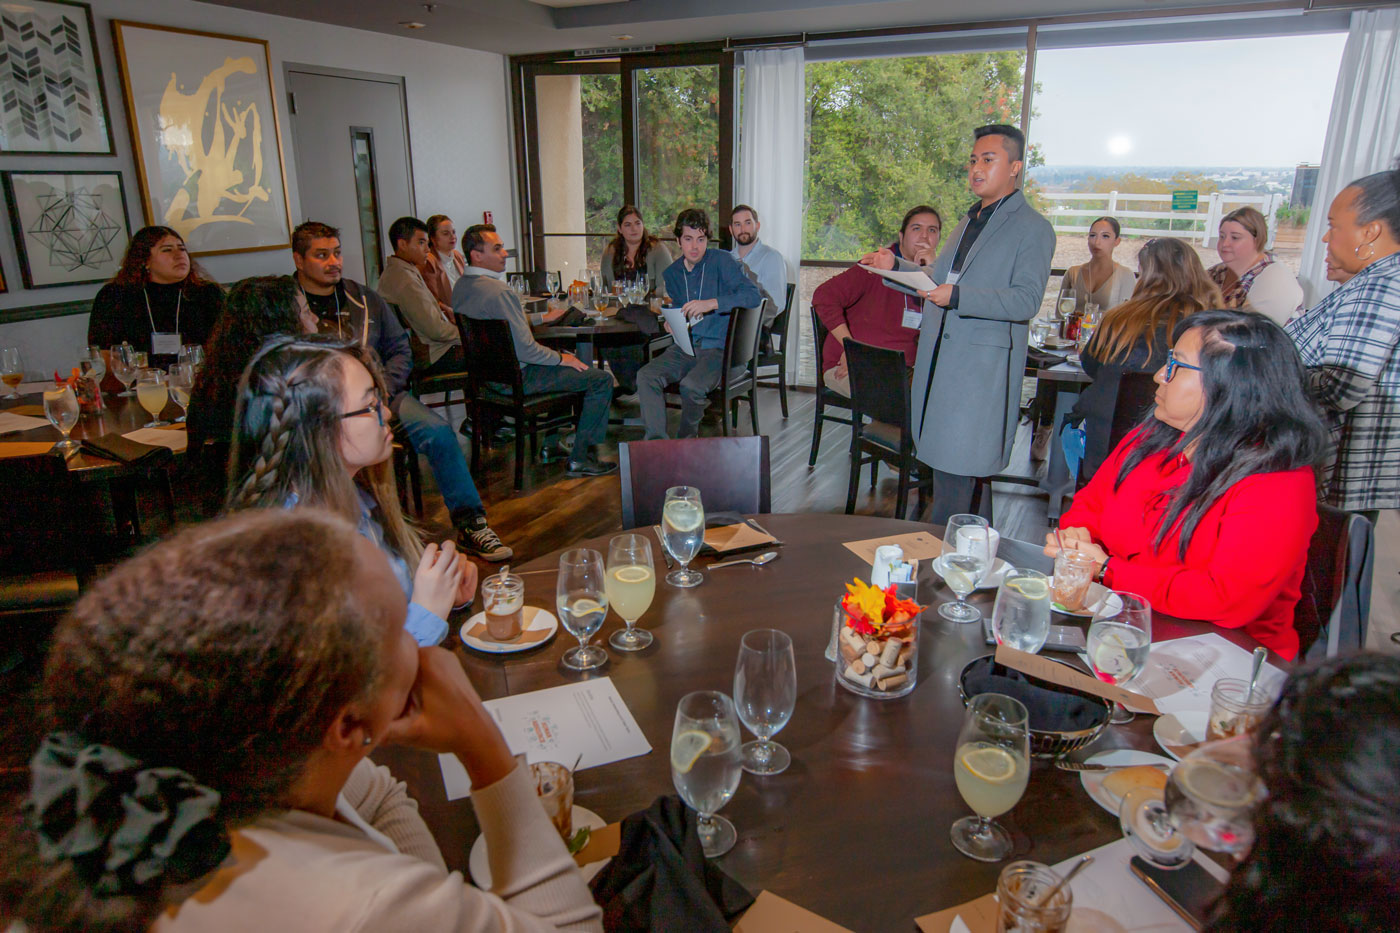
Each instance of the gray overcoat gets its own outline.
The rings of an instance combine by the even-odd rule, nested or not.
[[[1037,314],[1049,276],[1056,239],[1051,223],[1029,206],[1019,189],[999,205],[966,256],[958,283],[959,300],[957,309],[944,309],[925,301],[912,383],[912,430],[918,458],[935,469],[964,476],[985,476],[1001,472],[1009,462],[1017,426],[1028,336],[1027,322]],[[933,264],[931,276],[938,285],[945,283],[968,218],[965,214]],[[941,330],[942,340],[932,378],[928,377]],[[900,258],[900,269],[918,269],[916,264]]]

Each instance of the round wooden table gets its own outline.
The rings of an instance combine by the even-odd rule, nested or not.
[[[69,435],[79,441],[112,433],[129,433],[143,427],[152,420],[150,414],[136,402],[135,397],[122,397],[112,393],[103,393],[104,410],[97,413],[83,413]],[[164,466],[170,463],[170,457],[161,456],[134,467],[84,450],[79,450],[66,458],[70,476],[83,481],[105,480],[115,477],[149,472],[152,466]],[[63,435],[52,424],[27,430],[5,434],[0,439],[7,441],[50,441],[57,443]],[[23,395],[19,400],[0,401],[0,411],[20,406],[43,406],[43,393]],[[171,400],[162,412],[162,420],[171,421],[183,413],[178,405]],[[44,418],[42,412],[36,415],[29,412],[33,417]]]
[[[745,773],[734,797],[721,811],[737,826],[738,843],[718,864],[755,893],[766,888],[853,930],[909,930],[915,917],[993,891],[1002,864],[981,864],[959,854],[949,842],[949,825],[970,812],[955,787],[951,759],[963,716],[957,677],[968,660],[990,653],[980,624],[956,625],[927,610],[922,619],[918,686],[905,698],[883,701],[859,698],[834,683],[833,664],[824,658],[835,604],[852,577],[868,578],[869,570],[842,542],[937,528],[893,519],[835,514],[760,515],[762,525],[784,542],[780,558],[761,568],[738,566],[707,572],[704,584],[683,591],[658,579],[655,600],[638,624],[655,634],[654,646],[630,656],[609,648],[610,662],[593,676],[610,676],[654,749],[650,754],[582,771],[576,777],[576,800],[612,823],[648,806],[656,796],[673,793],[668,750],[677,701],[689,691],[713,689],[731,693],[740,637],[750,629],[774,626],[793,636],[799,695],[792,720],[775,738],[792,752],[792,765],[781,775],[761,778]],[[1016,838],[1016,857],[1051,864],[1120,838],[1117,820],[1088,798],[1077,776],[1036,761],[1022,802],[999,820]],[[405,749],[383,749],[375,755],[407,781],[450,866],[464,869],[477,828],[468,800],[445,801],[437,757]],[[561,654],[577,641],[561,628],[556,637],[535,651],[487,658],[452,642],[484,699],[552,687],[581,677],[560,667]],[[1140,716],[1127,726],[1112,726],[1081,756],[1121,745],[1155,751],[1150,717]],[[1250,649],[1254,643],[1241,633],[1158,615],[1153,632],[1158,641],[1212,630]],[[525,575],[527,603],[554,610],[555,574],[546,572]],[[1018,566],[1049,568],[1040,547],[1003,539],[999,553]],[[918,600],[932,607],[952,597],[923,561]],[[603,643],[622,622],[612,612],[592,643]],[[546,571],[558,564],[556,553],[516,569]],[[989,614],[994,593],[982,590],[971,599]],[[655,536],[649,531],[659,578],[667,572]],[[607,536],[576,543],[607,553]]]

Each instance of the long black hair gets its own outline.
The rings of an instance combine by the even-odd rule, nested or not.
[[[617,213],[616,222],[619,232],[608,245],[612,250],[612,269],[614,278],[620,280],[630,273],[645,270],[649,252],[658,245],[660,239],[646,231],[644,218],[638,208],[630,204],[622,207]],[[620,231],[621,224],[628,217],[634,215],[643,221],[643,236],[638,246],[635,258],[629,266],[627,259],[627,245]]]
[[[1268,789],[1268,797],[1255,814],[1256,843],[1215,906],[1210,931],[1375,930],[1394,928],[1400,893],[1400,687],[1400,658],[1373,652],[1328,660],[1293,674],[1275,706],[1259,726],[1255,755],[1258,773]]]
[[[1202,416],[1188,431],[1180,431],[1148,414],[1140,427],[1139,442],[1125,458],[1115,485],[1119,487],[1138,465],[1159,454],[1175,457],[1192,450],[1189,478],[1176,488],[1153,543],[1159,548],[1174,528],[1180,530],[1179,555],[1184,558],[1200,518],[1236,483],[1248,476],[1317,466],[1325,450],[1326,429],[1307,392],[1304,366],[1292,341],[1279,325],[1259,313],[1233,310],[1207,310],[1188,315],[1176,324],[1171,338],[1174,345],[1186,331],[1199,327],[1203,333],[1199,364],[1204,397]]]

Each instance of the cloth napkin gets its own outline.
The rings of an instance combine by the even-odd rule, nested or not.
[[[1066,348],[1062,353],[1028,346],[1027,359],[1041,367],[1048,367],[1065,362],[1066,358],[1073,348]]]
[[[706,515],[704,541],[700,553],[708,555],[729,555],[783,543],[757,528],[737,512],[717,512]],[[727,529],[733,529],[733,533],[727,533]]]
[[[154,446],[132,441],[115,432],[105,434],[95,438],[86,438],[81,443],[84,450],[95,455],[127,464],[145,463],[163,456],[171,456],[166,447]]]
[[[643,335],[654,336],[662,333],[662,322],[660,318],[646,307],[639,305],[628,305],[619,310],[617,317],[635,325]]]
[[[1099,724],[1107,714],[1102,702],[1088,699],[1057,689],[1052,689],[1032,682],[1025,673],[995,663],[991,655],[975,661],[963,677],[964,692],[970,697],[984,693],[998,693],[1009,696],[1021,702],[1027,709],[1030,728],[1037,731],[1067,732],[1089,729]]]
[[[604,930],[685,930],[689,933],[728,933],[731,921],[755,902],[752,894],[704,856],[698,835],[696,815],[674,795],[658,797],[648,809],[628,816],[622,823],[620,850],[590,883],[595,899],[604,908]]]

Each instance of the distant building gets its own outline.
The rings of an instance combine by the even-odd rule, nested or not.
[[[1293,208],[1310,208],[1313,203],[1320,165],[1300,164],[1296,168],[1290,198],[1290,203]]]

